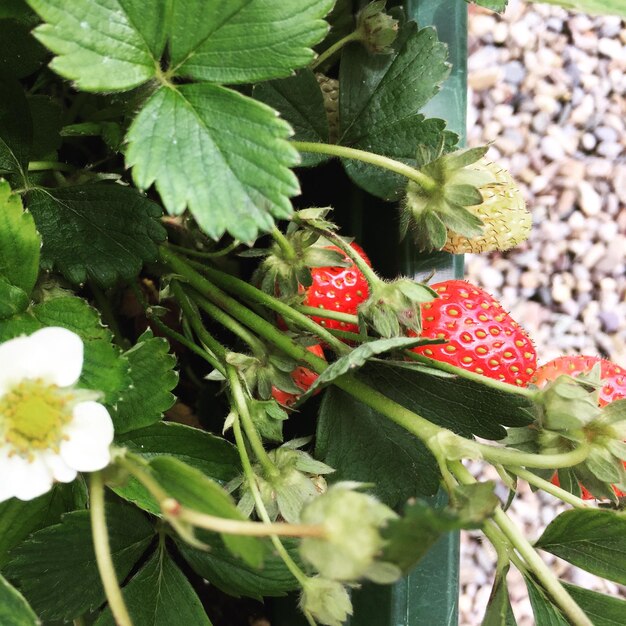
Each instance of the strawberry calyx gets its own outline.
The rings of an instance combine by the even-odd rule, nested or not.
[[[311,274],[312,269],[323,267],[344,267],[349,265],[340,252],[326,245],[321,234],[309,228],[301,228],[296,216],[288,226],[285,235],[276,229],[273,233],[275,242],[266,250],[252,250],[249,255],[265,257],[252,279],[267,293],[280,296],[284,300],[301,300],[302,288],[309,288],[313,282]],[[333,229],[337,227],[325,220],[325,216],[332,209],[328,208],[309,209],[299,212],[308,215],[307,220],[324,224],[324,228]]]
[[[441,143],[437,148],[420,147],[416,159],[419,171],[425,179],[423,183],[412,181],[408,184],[401,217],[401,226],[403,234],[411,231],[419,248],[423,250],[442,250],[451,237],[456,235],[469,239],[485,237],[483,215],[495,210],[502,211],[507,204],[520,205],[521,197],[512,179],[505,171],[484,158],[488,147],[463,149],[447,154],[442,154],[444,147]],[[501,193],[498,197],[499,203],[492,202],[495,192]],[[498,242],[498,236],[493,235],[492,239]]]
[[[579,355],[560,357],[544,365],[538,369],[533,381],[541,390],[538,400],[542,410],[536,422],[537,443],[540,450],[549,453],[571,450],[573,446],[582,444],[589,445],[589,454],[585,461],[574,467],[561,470],[552,476],[552,481],[587,499],[595,498],[615,500],[626,493],[626,442],[626,371],[618,365],[597,357]]]
[[[381,336],[387,338],[401,335],[403,329],[419,335],[422,329],[422,318],[421,305],[432,300],[437,297],[437,293],[431,288],[407,278],[400,278],[390,282],[380,280],[371,287],[369,299],[358,307],[359,322],[370,327]]]
[[[298,400],[314,383],[318,379],[318,374],[305,366],[299,365],[291,371],[291,377],[293,382],[298,389],[296,393],[286,391],[275,386],[272,387],[272,396],[278,404],[288,408],[295,404]],[[308,351],[321,358],[325,358],[323,349],[320,343],[306,347]]]

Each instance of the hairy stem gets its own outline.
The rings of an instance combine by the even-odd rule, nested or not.
[[[275,465],[267,454],[257,430],[252,420],[246,398],[236,370],[233,366],[227,366],[227,376],[230,386],[232,395],[238,415],[241,420],[246,436],[258,461],[262,467],[266,477],[270,480],[279,476],[279,472]]]
[[[466,379],[474,381],[500,391],[529,398],[531,400],[536,400],[541,392],[530,388],[520,387],[504,382],[440,361],[435,360],[423,355],[407,350],[403,354],[410,359],[422,363],[436,369],[447,372]]]
[[[573,599],[556,576],[544,562],[534,548],[519,529],[499,506],[494,513],[494,522],[521,556],[532,573],[542,585],[554,602],[568,619],[573,626],[593,626],[592,622]],[[460,462],[456,462],[451,465],[454,473],[463,484],[472,484],[478,482]]]
[[[311,63],[310,68],[313,70],[321,65],[347,44],[353,41],[359,41],[361,38],[361,31],[356,30],[351,33],[338,40],[323,52]]]
[[[502,447],[498,447],[486,444],[476,443],[476,447],[481,452],[484,459],[494,464],[498,464],[506,466],[518,466],[529,467],[539,469],[555,469],[569,467],[576,465],[585,461],[589,454],[590,448],[588,443],[582,443],[573,450],[565,453],[551,454],[541,454],[527,453],[512,449]]]
[[[76,171],[76,168],[68,164],[60,162],[52,161],[31,161],[28,165],[28,171],[34,172],[35,171],[45,171],[52,170],[59,171],[72,172]]]
[[[203,272],[212,282],[207,281],[204,276],[196,271],[186,262],[166,247],[162,246],[160,250],[162,259],[176,271],[185,277],[188,282],[203,295],[207,295],[206,291],[216,285],[244,298],[264,306],[288,319],[301,328],[317,336],[339,354],[345,353],[348,349],[346,345],[337,339],[328,331],[310,319],[279,300],[267,294],[246,282],[233,276],[210,267],[203,268]]]
[[[380,155],[366,151],[339,145],[313,142],[291,141],[295,148],[301,152],[306,152],[315,153],[361,161],[393,172],[402,176],[414,182],[427,191],[432,191],[437,187],[437,183],[427,175],[416,169],[399,161]]]
[[[216,321],[236,335],[250,347],[255,356],[260,358],[265,356],[266,350],[262,342],[252,333],[220,308],[201,296],[194,294],[194,300],[198,306]]]
[[[90,515],[94,549],[99,573],[110,609],[118,626],[134,626],[128,611],[118,581],[111,554],[106,519],[104,493],[104,481],[100,472],[93,472],[90,477]]]
[[[292,307],[297,311],[308,316],[315,316],[342,322],[349,324],[353,324],[358,326],[358,318],[357,316],[332,310],[301,305],[296,305]]]
[[[271,234],[274,240],[280,248],[286,259],[293,261],[298,257],[292,245],[285,235],[275,226],[272,229]]]
[[[221,249],[211,252],[192,249],[170,243],[168,245],[173,249],[188,256],[204,259],[213,259],[222,257],[228,255],[240,245],[239,241],[235,240],[230,244]]]
[[[523,468],[519,467],[509,466],[507,470],[534,486],[577,508],[590,508],[588,504],[582,499],[560,487],[550,482]]]

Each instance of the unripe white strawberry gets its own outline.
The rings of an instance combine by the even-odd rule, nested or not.
[[[336,143],[338,139],[339,129],[339,81],[328,77],[321,73],[316,73],[315,76],[322,92],[328,122],[329,132],[329,143]]]
[[[521,193],[514,180],[507,170],[483,158],[467,168],[487,172],[493,176],[494,181],[477,187],[483,198],[482,204],[465,206],[468,211],[483,221],[484,225],[483,234],[472,237],[466,237],[458,234],[449,229],[444,250],[455,254],[486,252],[497,250],[502,251],[512,248],[528,238],[533,220],[530,213],[527,209]]]

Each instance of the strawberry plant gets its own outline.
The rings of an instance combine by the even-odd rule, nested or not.
[[[389,586],[407,575],[441,538],[463,529],[480,529],[498,552],[495,582],[483,624],[513,624],[505,576],[511,566],[523,574],[538,624],[616,624],[623,620],[625,601],[567,584],[541,559],[542,550],[614,582],[625,584],[626,524],[621,511],[626,484],[626,403],[622,368],[581,357],[539,367],[532,341],[495,298],[463,280],[447,280],[437,272],[443,253],[510,248],[529,234],[529,214],[511,176],[486,158],[486,148],[466,149],[445,121],[425,111],[450,74],[448,50],[435,29],[409,19],[398,1],[264,0],[138,2],[134,0],[10,0],[0,10],[0,624],[190,625],[239,626],[271,611],[273,598],[292,593],[305,623],[340,626],[354,613],[352,597],[363,581]],[[514,497],[519,479],[570,505],[533,544],[510,518],[491,481],[478,481],[462,463],[469,458],[492,464]],[[400,245],[413,252],[426,273],[419,279],[388,270]],[[602,506],[581,498],[584,487]],[[393,245],[379,245],[392,230]]]

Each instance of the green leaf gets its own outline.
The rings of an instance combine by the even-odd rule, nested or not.
[[[290,75],[293,69],[308,65],[315,58],[311,47],[322,41],[328,30],[328,25],[322,19],[334,5],[333,0],[283,0],[279,2],[267,2],[263,0],[231,0],[226,4],[217,0],[191,0],[175,3],[172,18],[170,42],[171,63],[176,75],[214,82],[231,84],[256,82]]]
[[[149,461],[149,467],[155,479],[167,493],[182,505],[200,512],[229,519],[244,520],[245,518],[237,508],[234,501],[225,490],[198,470],[175,458],[167,456],[158,456]],[[264,546],[256,537],[221,534],[222,540],[231,553],[242,558],[247,564],[257,567],[263,562]],[[136,505],[156,515],[160,515],[160,506],[144,489],[134,501]],[[119,490],[123,498],[128,496]]]
[[[439,473],[436,462],[423,443],[404,429],[335,387],[326,391],[320,408],[316,440],[316,457],[337,470],[328,477],[329,481],[353,480],[373,484],[373,493],[389,506],[393,507],[413,496],[435,494],[439,485]]]
[[[123,589],[123,594],[131,619],[139,626],[172,626],[176,624],[195,626],[212,626],[196,593],[187,579],[168,554],[162,542],[150,559],[129,582]],[[115,626],[116,623],[108,607],[95,622],[95,626]]]
[[[133,177],[139,188],[146,189],[154,182],[168,212],[174,215],[181,214],[187,206],[202,229],[216,240],[226,231],[241,241],[253,241],[260,230],[269,231],[275,218],[287,218],[293,213],[288,197],[299,193],[298,180],[288,168],[298,163],[298,154],[285,140],[290,133],[289,126],[277,117],[272,109],[235,91],[211,84],[185,84],[173,89],[161,88],[152,95],[132,124],[128,133],[127,165],[133,168]]]
[[[517,626],[517,622],[513,613],[509,597],[506,578],[509,568],[508,564],[505,568],[496,570],[495,580],[484,617],[481,626]]]
[[[283,596],[289,591],[298,589],[298,583],[279,556],[271,550],[265,557],[261,568],[252,568],[230,554],[230,553],[221,543],[206,537],[211,549],[208,551],[201,551],[177,540],[177,546],[182,555],[195,572],[229,595],[254,597],[259,599],[264,596]],[[295,561],[299,563],[299,555],[298,551],[299,541],[287,538],[283,543],[290,555]]]
[[[70,484],[56,484],[51,491],[31,501],[23,501],[13,498],[0,503],[0,569],[8,559],[9,551],[17,545],[33,532],[50,525],[58,523],[63,514],[73,510],[85,507],[87,498],[85,485],[81,478]]]
[[[594,15],[614,15],[626,17],[626,7],[622,0],[541,0],[544,2],[564,7],[569,10],[582,12]]]
[[[15,582],[39,616],[45,619],[61,619],[70,620],[101,605],[105,599],[95,559],[89,515],[88,511],[76,511],[64,516],[61,523],[38,531],[11,552],[10,559],[5,569],[6,576]],[[109,504],[107,508],[107,525],[111,551],[118,579],[123,581],[146,549],[154,535],[154,529],[145,516],[134,507]]]
[[[47,96],[41,95],[37,95],[28,97],[28,102],[31,114],[33,126],[33,141],[30,156],[31,160],[45,159],[56,152],[62,143],[60,132],[62,124],[62,108],[58,101]]]
[[[464,528],[477,528],[481,527],[485,520],[493,515],[496,508],[500,503],[499,498],[494,494],[495,484],[492,480],[469,485],[461,485],[456,487],[454,491],[455,513],[458,517]]]
[[[23,180],[28,163],[30,147],[32,140],[32,126],[27,101],[21,86],[17,81],[12,78],[0,76],[0,91],[3,95],[0,99],[0,172],[19,173]]]
[[[28,0],[30,5],[46,23],[37,27],[34,32],[37,39],[57,55],[50,64],[51,68],[62,76],[73,81],[82,91],[121,91],[131,89],[154,77],[158,66],[157,59],[164,45],[162,32],[168,3],[162,2],[143,3],[136,0],[77,0],[69,4],[64,0]]]
[[[300,141],[321,142],[327,143],[329,139],[329,127],[322,92],[313,72],[308,68],[302,70],[295,75],[284,79],[267,82],[256,85],[253,92],[254,97],[280,112],[281,116],[290,124],[294,132],[293,139]],[[311,153],[303,153],[300,165],[305,166],[314,166],[328,159],[327,155],[319,155]]]
[[[459,138],[445,129],[445,122],[437,119],[426,119],[418,112],[439,90],[442,83],[448,76],[451,67],[446,63],[447,47],[436,39],[436,31],[430,27],[419,30],[414,22],[409,22],[402,29],[394,45],[394,54],[372,56],[358,42],[344,48],[340,70],[340,144],[388,156],[414,166],[417,147],[422,144],[433,147],[439,145],[443,134],[446,149],[451,149]],[[367,191],[387,200],[398,199],[406,187],[406,178],[375,167],[346,159],[344,165],[349,176]]]
[[[484,7],[493,11],[501,13],[505,10],[509,0],[474,0],[474,3],[480,6]],[[548,2],[551,0],[547,0]]]
[[[24,211],[20,197],[12,194],[8,183],[0,179],[0,277],[4,277],[10,284],[21,289],[27,297],[31,292],[37,280],[39,269],[39,255],[41,240],[36,228],[32,215]]]
[[[483,384],[459,377],[443,378],[420,371],[397,367],[390,363],[367,364],[359,376],[365,376],[369,383],[385,395],[429,420],[464,436],[476,435],[480,437],[498,440],[507,435],[503,426],[525,426],[533,422],[528,411],[534,408],[533,403],[523,396],[494,389],[487,383]]]
[[[56,269],[72,282],[80,284],[90,278],[102,286],[112,286],[118,279],[128,280],[138,275],[144,262],[156,261],[157,255],[157,244],[165,239],[165,231],[158,221],[161,215],[160,207],[131,188],[115,184],[94,184],[52,189],[35,189],[27,194],[27,205],[43,238],[42,266],[47,269]]]
[[[595,626],[622,626],[626,612],[626,601],[622,599],[593,591],[563,582],[563,584],[574,600],[590,618]]]
[[[46,50],[30,33],[30,25],[16,19],[0,19],[0,73],[18,78],[22,78],[30,75],[42,65],[47,54]]]
[[[30,607],[24,597],[0,575],[0,623],[4,626],[38,626],[40,623],[36,615]]]
[[[390,351],[406,349],[419,345],[430,342],[430,340],[417,337],[393,337],[386,339],[379,339],[361,344],[346,355],[341,357],[331,364],[319,376],[303,396],[303,398],[311,395],[323,385],[327,385],[344,374],[357,370],[364,366],[369,360],[379,355]]]
[[[524,577],[535,619],[535,624],[543,626],[568,626],[569,622],[565,619],[560,611],[548,598],[543,590],[534,580],[529,577]]]
[[[4,318],[9,318],[25,310],[29,304],[29,300],[28,296],[22,289],[11,284],[2,276],[0,276],[0,321]]]
[[[547,528],[534,546],[562,558],[576,566],[599,576],[626,585],[626,517],[622,514],[609,510],[575,509],[561,513]]]
[[[28,23],[32,20],[33,16],[37,22],[36,18],[24,0],[4,0],[0,6],[0,19],[14,18],[20,21]]]
[[[423,500],[415,500],[408,503],[402,517],[389,522],[387,527],[381,532],[388,543],[384,549],[382,560],[394,563],[404,571],[408,571],[421,559],[443,534],[462,527],[458,517],[448,509],[436,509]]]
[[[160,420],[164,412],[174,404],[175,396],[171,393],[178,381],[178,376],[174,369],[176,358],[170,354],[168,340],[154,337],[150,331],[146,331],[138,340],[136,345],[124,354],[130,366],[129,372],[131,384],[120,399],[112,416],[116,433],[123,433],[148,426]]]
[[[217,481],[226,482],[239,475],[241,471],[239,456],[235,447],[229,442],[208,432],[176,423],[161,422],[148,427],[125,434],[116,438],[116,442],[130,451],[142,456],[148,460],[160,456],[171,456],[200,471],[207,476]]]

